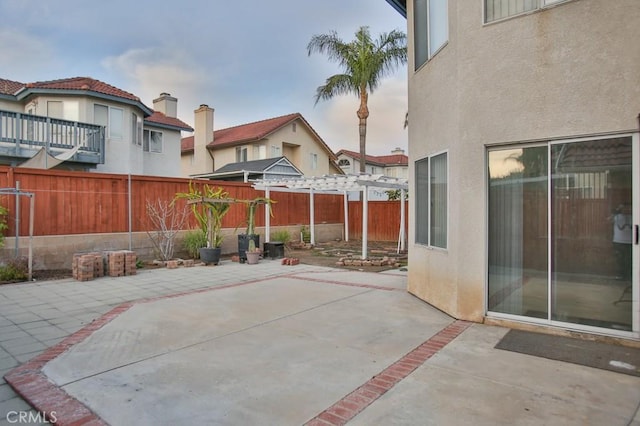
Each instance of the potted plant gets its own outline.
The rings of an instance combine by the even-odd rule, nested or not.
[[[249,247],[250,241],[252,241],[257,248],[260,244],[260,236],[255,233],[255,217],[257,209],[260,204],[265,204],[266,208],[269,208],[274,201],[265,197],[259,197],[249,200],[236,200],[246,204],[246,220],[247,226],[245,234],[238,234],[238,254],[241,263],[247,260],[246,253]]]
[[[248,243],[248,249],[247,249],[245,254],[246,254],[247,263],[250,264],[255,264],[259,263],[259,259],[261,254],[260,249],[256,247],[255,241],[251,238]]]
[[[222,230],[222,219],[228,212],[233,201],[233,199],[228,198],[229,193],[220,187],[216,188],[206,184],[203,185],[201,190],[192,182],[189,183],[189,192],[176,194],[175,199],[186,199],[202,233],[206,238],[207,246],[199,249],[200,259],[207,264],[212,263],[216,265],[219,263],[223,239]]]

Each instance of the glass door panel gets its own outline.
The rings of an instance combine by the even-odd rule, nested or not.
[[[548,146],[489,151],[489,186],[488,243],[489,247],[488,288],[488,309],[494,312],[548,319],[548,175],[547,170]]]
[[[623,302],[625,294],[631,297],[632,253],[631,247],[632,221],[632,147],[631,136],[551,145],[551,254],[551,320],[624,330],[632,330],[632,303]]]

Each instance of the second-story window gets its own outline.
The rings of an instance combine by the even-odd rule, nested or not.
[[[131,120],[131,137],[132,143],[141,146],[142,144],[142,133],[143,129],[142,124],[142,120],[134,113],[132,113]]]
[[[248,158],[248,152],[247,147],[236,147],[236,162],[240,163],[241,162],[246,162]]]
[[[163,149],[163,135],[161,132],[149,130],[144,130],[143,143],[143,149],[145,152],[162,153]]]
[[[281,156],[281,148],[278,146],[272,145],[271,148],[271,158],[276,158]]]
[[[484,0],[485,23],[487,23],[525,13],[567,0]]]
[[[417,69],[425,63],[440,49],[445,45],[448,40],[448,0],[414,0],[414,53],[415,69]]]
[[[310,165],[312,170],[313,170],[317,169],[318,163],[318,155],[315,153],[311,153],[310,156]]]

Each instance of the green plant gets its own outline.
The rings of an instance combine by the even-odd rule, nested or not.
[[[291,240],[291,235],[289,231],[285,229],[283,230],[274,231],[271,235],[271,241],[276,241],[284,243],[285,247]]]
[[[141,259],[137,259],[136,262],[136,269],[140,269],[144,268],[144,263]]]
[[[263,204],[267,207],[272,215],[271,204],[276,202],[266,197],[257,197],[250,200],[235,200],[239,202],[245,203],[246,207],[247,216],[246,217],[247,228],[246,229],[246,235],[255,235],[255,216],[258,205]]]
[[[0,206],[0,247],[4,246],[5,237],[4,233],[8,228],[7,220],[8,210],[5,206]]]
[[[191,258],[195,259],[199,259],[199,249],[207,246],[207,239],[205,234],[200,230],[194,230],[186,233],[183,240],[183,246]]]
[[[255,241],[252,239],[250,239],[248,243],[248,252],[256,252],[258,251],[256,247]]]
[[[189,183],[189,192],[181,193],[177,193],[174,199],[174,203],[177,199],[186,199],[197,222],[203,234],[206,235],[207,247],[214,248],[220,247],[224,238],[222,234],[222,219],[228,212],[231,205],[235,200],[228,198],[229,193],[220,187],[216,188],[205,183],[200,190],[193,181]]]
[[[311,233],[309,229],[306,225],[302,225],[300,232],[301,237],[301,241],[306,243],[310,243],[311,239]]]
[[[23,281],[27,280],[28,274],[28,262],[27,258],[23,257],[19,257],[15,258],[12,258],[7,261],[5,265],[0,266],[0,281]]]

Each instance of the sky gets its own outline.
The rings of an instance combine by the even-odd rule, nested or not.
[[[153,109],[153,100],[165,91],[178,99],[178,118],[193,126],[195,109],[204,103],[215,109],[214,130],[297,112],[301,113],[334,152],[344,149],[358,152],[358,97],[345,95],[315,104],[315,90],[330,76],[341,72],[340,67],[321,54],[307,55],[307,45],[313,35],[334,31],[345,41],[351,41],[358,27],[369,26],[372,36],[395,30],[406,32],[406,20],[384,0],[246,0],[242,1],[198,0],[167,1],[163,0],[111,0],[107,1],[67,0],[0,0],[0,77],[24,83],[82,76],[96,79],[132,93]],[[407,104],[407,68],[403,66],[385,79],[369,99],[370,114],[367,131],[367,155],[387,155],[396,147],[407,150],[407,131],[403,127]]]

